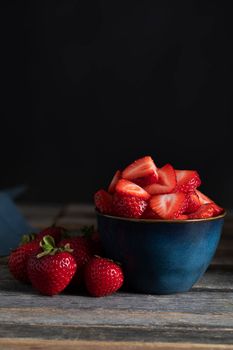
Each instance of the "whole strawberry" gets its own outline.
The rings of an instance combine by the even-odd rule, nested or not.
[[[94,255],[102,255],[103,253],[103,248],[99,233],[98,232],[95,228],[94,225],[89,225],[91,226],[83,226],[81,229],[82,234],[88,239],[88,242],[93,256]]]
[[[46,228],[39,232],[36,236],[36,240],[40,242],[41,241],[43,237],[48,235],[54,238],[55,242],[56,243],[57,243],[61,240],[63,235],[66,231],[64,228],[56,226],[53,226]]]
[[[73,277],[76,271],[77,266],[74,258],[71,254],[72,250],[68,244],[62,247],[58,248],[55,246],[55,242],[52,236],[44,236],[40,244],[42,250],[39,254],[35,254],[29,258],[27,267],[28,275],[33,286],[36,289],[42,294],[51,296],[59,293],[65,289],[68,285]]]
[[[122,286],[124,279],[123,272],[120,266],[111,260],[97,256],[94,256],[87,264],[85,268],[85,281],[86,287],[90,295],[98,297],[109,295],[115,292]]]
[[[72,280],[72,285],[80,286],[83,283],[84,279],[84,266],[91,258],[93,254],[91,247],[89,243],[89,239],[84,236],[75,236],[77,237],[66,238],[60,241],[58,245],[59,247],[66,246],[68,243],[72,251],[71,255],[72,254],[75,260],[77,266],[75,275],[74,276]]]
[[[25,235],[22,239],[22,243],[19,247],[12,251],[9,257],[8,262],[8,266],[11,273],[14,277],[16,279],[20,281],[25,283],[29,283],[30,282],[27,271],[27,266],[28,260],[30,256],[36,253],[40,250],[39,243],[35,240],[33,239],[33,235]]]

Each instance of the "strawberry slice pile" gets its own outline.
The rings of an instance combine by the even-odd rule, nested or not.
[[[101,189],[95,193],[94,198],[96,208],[100,213],[114,216],[141,219],[187,220],[192,219],[202,219],[217,216],[223,213],[223,208],[219,207],[215,202],[201,192],[198,188],[201,184],[201,180],[197,171],[193,170],[177,170],[170,163],[158,168],[150,156],[146,156],[135,161],[126,167],[123,171],[117,170],[107,190]]]

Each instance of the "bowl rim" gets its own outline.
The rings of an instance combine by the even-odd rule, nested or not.
[[[139,219],[131,218],[121,217],[105,214],[103,214],[99,212],[95,209],[96,214],[100,216],[112,219],[126,221],[132,222],[147,223],[167,223],[182,224],[187,223],[202,222],[213,221],[224,218],[226,216],[227,212],[224,208],[224,212],[220,215],[208,218],[196,219],[187,219],[181,220],[173,219]]]

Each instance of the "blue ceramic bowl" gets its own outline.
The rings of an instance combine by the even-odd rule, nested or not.
[[[130,219],[104,215],[97,213],[98,229],[106,255],[112,259],[121,262],[125,276],[125,289],[144,293],[159,294],[169,294],[188,291],[200,277],[204,274],[212,259],[218,245],[224,220],[225,213],[219,216],[206,219],[184,220],[152,220]]]

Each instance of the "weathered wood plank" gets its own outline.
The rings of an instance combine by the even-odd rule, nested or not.
[[[53,339],[84,339],[117,341],[126,339],[133,341],[143,339],[147,341],[181,341],[229,344],[233,344],[233,298],[232,273],[223,276],[221,271],[208,271],[202,279],[191,292],[174,295],[161,296],[137,294],[119,293],[103,298],[93,298],[83,295],[62,294],[52,298],[39,295],[29,286],[24,285],[12,280],[7,271],[8,279],[1,280],[0,291],[0,337],[39,337]]]
[[[196,283],[194,288],[204,288],[223,290],[227,289],[229,290],[233,290],[233,266],[221,266],[211,265],[207,271],[201,279],[201,280]],[[0,284],[0,289],[4,287],[5,281],[9,281],[9,283],[15,283],[20,287],[22,284],[17,281],[15,281],[8,271],[7,262],[7,258],[0,258],[0,277],[1,275]]]
[[[56,220],[59,216],[62,211],[62,205],[49,205],[27,204],[19,204],[19,209],[28,221],[32,226],[33,227],[41,229],[50,226],[54,224]]]
[[[228,290],[229,291],[233,291],[233,266],[227,269],[223,270],[222,267],[215,267],[213,264],[207,271],[204,275],[195,285],[193,289],[198,289],[209,290],[213,289],[214,290],[224,291]],[[2,291],[7,290],[17,291],[15,290],[21,291],[25,286],[21,283],[15,280],[14,279],[9,272],[7,265],[7,259],[4,259],[4,263],[0,264],[0,269],[1,267],[0,274],[1,278],[0,279],[0,296]]]
[[[72,350],[105,350],[103,349],[112,350],[172,350],[170,349],[177,350],[233,350],[233,345],[209,344],[193,344],[188,342],[186,343],[170,343],[166,342],[162,343],[158,342],[139,342],[129,341],[125,342],[121,341],[113,342],[100,341],[72,340],[45,340],[37,338],[38,339],[25,339],[19,338],[15,339],[7,338],[2,338],[0,341],[0,346],[1,350],[15,350],[13,349],[22,350],[65,350],[63,349]]]
[[[82,217],[84,216],[76,217],[65,216],[58,218],[56,221],[56,225],[61,226],[69,230],[75,230],[80,228],[85,225],[92,225],[97,226],[95,217]]]
[[[65,216],[93,216],[91,217],[95,216],[95,211],[94,206],[93,204],[77,203],[73,203],[66,205],[63,210],[64,217]]]
[[[17,342],[17,348],[33,349],[35,344],[30,342],[40,341],[35,348],[52,349],[56,343],[56,350],[63,347],[90,349],[102,349],[101,345],[110,349],[142,349],[190,349],[194,349],[194,345],[199,349],[224,349],[233,348],[233,217],[227,216],[223,235],[213,262],[209,269],[203,277],[190,292],[181,294],[160,296],[138,294],[122,292],[103,298],[92,298],[86,295],[66,292],[52,298],[39,295],[31,286],[21,284],[13,279],[9,274],[5,259],[0,258],[0,350],[13,348]],[[69,229],[76,229],[84,225],[96,224],[93,205],[71,204],[63,208],[50,206],[40,207],[26,206],[22,209],[29,221],[40,228],[56,223]],[[180,342],[179,347],[174,344]]]
[[[198,327],[181,327],[183,328],[176,327],[172,328],[162,327],[148,328],[144,327],[132,327],[126,326],[110,327],[100,326],[96,327],[90,326],[83,327],[79,326],[66,326],[48,325],[50,326],[42,325],[19,325],[5,324],[0,326],[0,337],[17,338],[34,338],[62,340],[64,339],[69,340],[109,341],[112,342],[118,341],[151,342],[183,342],[194,343],[217,344],[233,344],[233,339],[232,330],[216,328],[199,329]]]

